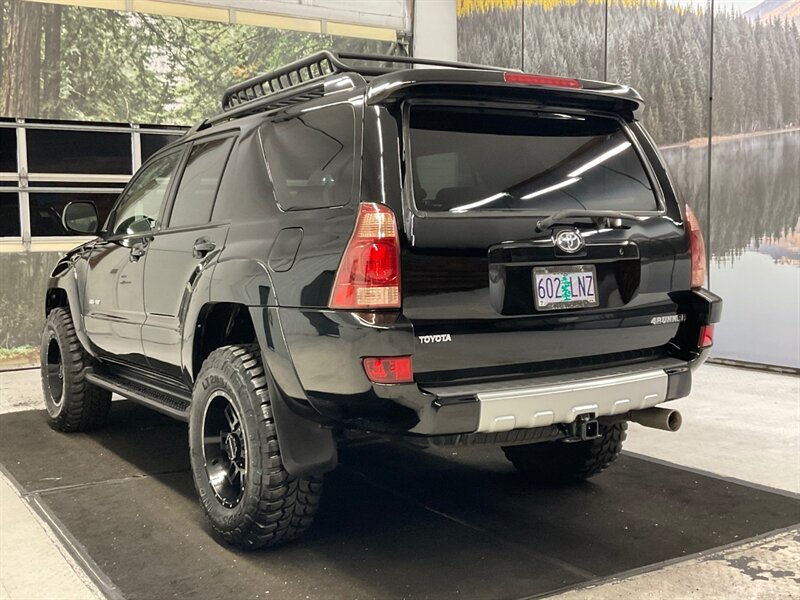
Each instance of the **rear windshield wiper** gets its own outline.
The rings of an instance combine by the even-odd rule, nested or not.
[[[550,216],[539,221],[536,226],[536,231],[541,232],[547,230],[555,224],[568,218],[577,217],[587,217],[603,219],[636,219],[636,215],[615,210],[599,210],[577,209],[566,209],[557,212]]]

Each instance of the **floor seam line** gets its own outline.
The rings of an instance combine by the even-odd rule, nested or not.
[[[163,475],[170,475],[182,473],[190,473],[188,469],[182,470],[168,471],[150,474],[140,474],[119,478],[115,478],[111,479],[52,487],[26,492],[26,496],[35,495],[43,496],[65,491],[76,490],[94,487],[101,485],[114,485],[142,479],[151,479]]]

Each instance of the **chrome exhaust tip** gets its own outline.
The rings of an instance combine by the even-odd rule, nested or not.
[[[646,427],[675,432],[679,430],[682,424],[682,416],[678,410],[653,407],[650,408],[631,412],[628,419]]]

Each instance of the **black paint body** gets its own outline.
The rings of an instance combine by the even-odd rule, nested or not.
[[[702,363],[709,351],[697,349],[700,326],[720,320],[721,300],[704,290],[690,290],[691,246],[682,208],[653,143],[636,120],[642,101],[630,88],[586,81],[580,91],[504,84],[501,72],[439,69],[402,71],[367,79],[356,74],[332,75],[324,96],[285,107],[240,117],[194,130],[150,160],[177,149],[185,162],[191,146],[217,135],[236,137],[218,190],[210,223],[176,229],[165,225],[175,193],[174,183],[153,230],[144,236],[113,236],[106,233],[69,253],[53,271],[46,310],[68,303],[82,342],[108,374],[157,389],[180,400],[177,415],[188,410],[193,382],[204,357],[216,346],[257,340],[281,405],[277,426],[298,473],[330,468],[335,459],[303,455],[300,432],[355,428],[392,435],[436,436],[474,432],[478,424],[477,398],[436,399],[437,386],[565,373],[671,357],[685,360],[686,367],[670,375],[670,398],[688,394],[692,368]],[[579,228],[587,241],[582,253],[566,256],[554,247],[551,231],[535,233],[536,216],[440,215],[417,212],[412,198],[403,114],[407,104],[418,100],[486,104],[611,115],[624,121],[644,156],[656,185],[662,210],[618,228],[596,226],[591,219],[573,218],[566,225]],[[285,212],[276,200],[259,128],[317,107],[348,102],[356,115],[354,185],[351,201],[341,206]],[[336,271],[353,228],[359,202],[385,202],[396,214],[401,236],[402,309],[353,313],[327,308]],[[541,313],[534,308],[531,273],[534,266],[588,264],[597,269],[599,307]],[[365,375],[361,357],[412,355],[416,382],[395,386],[372,384]],[[686,315],[683,322],[652,325],[652,317]],[[449,343],[422,343],[419,336],[450,334]],[[198,241],[210,242],[210,250],[199,256],[192,251]]]

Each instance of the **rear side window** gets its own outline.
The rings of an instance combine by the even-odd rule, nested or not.
[[[655,211],[658,205],[651,181],[621,122],[615,118],[521,110],[436,106],[411,106],[409,127],[414,199],[418,210],[431,212],[470,213],[478,211],[532,212],[547,214],[564,209],[608,209],[632,211]]]
[[[229,137],[195,144],[192,148],[176,194],[169,222],[171,228],[205,224],[209,222],[218,188],[234,139]]]
[[[279,120],[268,123],[260,131],[278,203],[283,210],[297,210],[347,205],[353,197],[355,140],[355,111],[349,104],[341,104],[305,112],[285,120]]]

